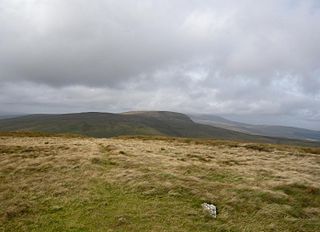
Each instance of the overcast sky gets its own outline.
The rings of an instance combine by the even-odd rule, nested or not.
[[[291,125],[320,130],[320,0],[314,0],[168,0],[0,0],[0,113],[52,113],[93,111],[116,112],[135,110],[167,110],[194,113],[218,114],[245,121]]]

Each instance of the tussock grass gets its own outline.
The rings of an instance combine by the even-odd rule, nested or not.
[[[137,139],[145,141],[152,140],[161,141],[174,142],[191,144],[196,145],[220,146],[227,146],[231,148],[235,147],[245,147],[252,150],[271,152],[274,150],[288,151],[304,153],[320,154],[320,147],[316,146],[312,147],[308,144],[304,146],[291,145],[281,144],[273,144],[253,142],[249,143],[246,141],[227,140],[209,139],[203,139],[174,137],[158,136],[146,136],[140,135],[142,136],[120,136],[113,138],[115,139],[126,140]]]
[[[0,138],[0,231],[318,231],[320,218],[320,157],[316,150],[295,147],[222,141],[167,138],[133,137],[110,139],[40,136],[26,136],[5,135]],[[201,208],[202,202],[209,202],[217,205],[219,214],[215,221],[205,216]]]

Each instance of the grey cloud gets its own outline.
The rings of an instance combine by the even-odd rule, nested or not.
[[[315,120],[315,127],[320,116],[320,45],[320,10],[318,0],[281,0],[259,1],[249,0],[201,1],[166,0],[162,1],[148,0],[133,1],[63,0],[0,0],[0,106],[13,111],[37,112],[88,111],[118,111],[136,109],[155,109],[226,114],[263,114],[310,119]]]

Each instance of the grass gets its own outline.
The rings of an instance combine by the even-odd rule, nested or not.
[[[3,136],[18,137],[54,137],[73,138],[82,138],[86,137],[85,135],[68,133],[56,133],[42,132],[20,131],[2,132],[1,130],[0,135],[0,136],[5,137]]]
[[[0,120],[0,128],[2,132],[17,131],[30,134],[28,136],[33,135],[33,132],[37,132],[37,136],[41,136],[41,132],[48,133],[70,133],[99,138],[105,138],[125,135],[164,136],[187,137],[190,143],[198,143],[193,138],[200,138],[204,139],[208,138],[215,139],[236,140],[250,142],[281,144],[298,145],[309,147],[319,147],[320,143],[315,141],[300,140],[253,135],[197,123],[193,122],[188,116],[179,113],[169,112],[146,112],[123,114],[115,114],[105,113],[89,112],[87,113],[51,115],[28,115],[20,117]]]
[[[193,229],[200,231],[197,227],[210,229],[210,222],[206,221],[201,217],[197,217],[198,210],[193,198],[184,198],[177,199],[171,196],[153,197],[142,195],[137,192],[127,190],[121,187],[104,183],[99,180],[95,180],[89,190],[87,197],[84,200],[77,197],[69,198],[68,201],[55,199],[47,203],[46,207],[41,209],[37,212],[38,216],[35,221],[31,211],[20,211],[15,214],[15,217],[9,218],[7,222],[14,222],[19,216],[20,223],[6,231],[34,230],[45,231],[140,231],[169,230],[175,227],[179,232],[186,228]],[[183,217],[188,216],[186,212],[193,212],[193,220],[182,226],[179,222],[184,221]],[[153,222],[156,220],[161,220],[161,225]]]
[[[271,152],[274,150],[289,151],[295,152],[295,153],[299,152],[303,154],[305,153],[320,154],[320,146],[311,147],[310,144],[305,144],[305,146],[301,145],[288,145],[284,144],[262,143],[255,142],[249,143],[247,141],[227,140],[214,139],[184,138],[178,137],[156,136],[151,136],[134,135],[130,136],[118,136],[113,139],[128,140],[137,139],[145,141],[151,140],[162,141],[175,142],[184,143],[192,145],[196,145],[219,146],[223,146],[221,147],[227,146],[231,148],[244,147],[251,150]]]
[[[319,172],[320,156],[312,150],[302,150],[298,147],[285,147],[273,145],[264,149],[260,145],[236,142],[187,140],[179,139],[130,138],[104,139],[80,138],[72,137],[18,136],[12,135],[0,136],[0,231],[318,231],[320,227],[320,177]],[[201,209],[202,202],[210,202],[218,206],[218,217],[214,220],[206,216]]]

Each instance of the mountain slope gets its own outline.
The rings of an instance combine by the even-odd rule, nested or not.
[[[78,133],[96,137],[108,137],[120,135],[164,135],[190,137],[209,137],[216,136],[222,138],[236,138],[242,136],[247,138],[247,135],[219,128],[216,128],[195,123],[187,116],[179,113],[169,112],[129,112],[120,114],[104,113],[86,113],[72,114],[50,115],[30,115],[16,118],[0,120],[0,131],[37,131],[59,133]]]
[[[76,133],[96,137],[108,137],[124,135],[157,135],[181,137],[200,138],[207,138],[224,139],[248,141],[275,143],[305,144],[305,142],[277,138],[273,138],[253,135],[197,123],[193,122],[188,116],[180,113],[161,111],[143,111],[139,112],[128,112],[120,114],[104,113],[86,113],[47,115],[40,114],[0,120],[0,131],[34,131],[56,133]]]
[[[0,112],[0,121],[2,119],[6,119],[18,117],[23,116],[22,114],[9,114],[11,115],[5,114],[1,114]]]
[[[309,140],[320,141],[320,131],[311,130],[307,129],[293,127],[273,125],[255,125],[237,122],[226,119],[225,118],[213,115],[189,115],[194,121],[202,124],[209,125],[226,129],[247,133],[257,135],[276,137],[288,138],[292,139]]]

